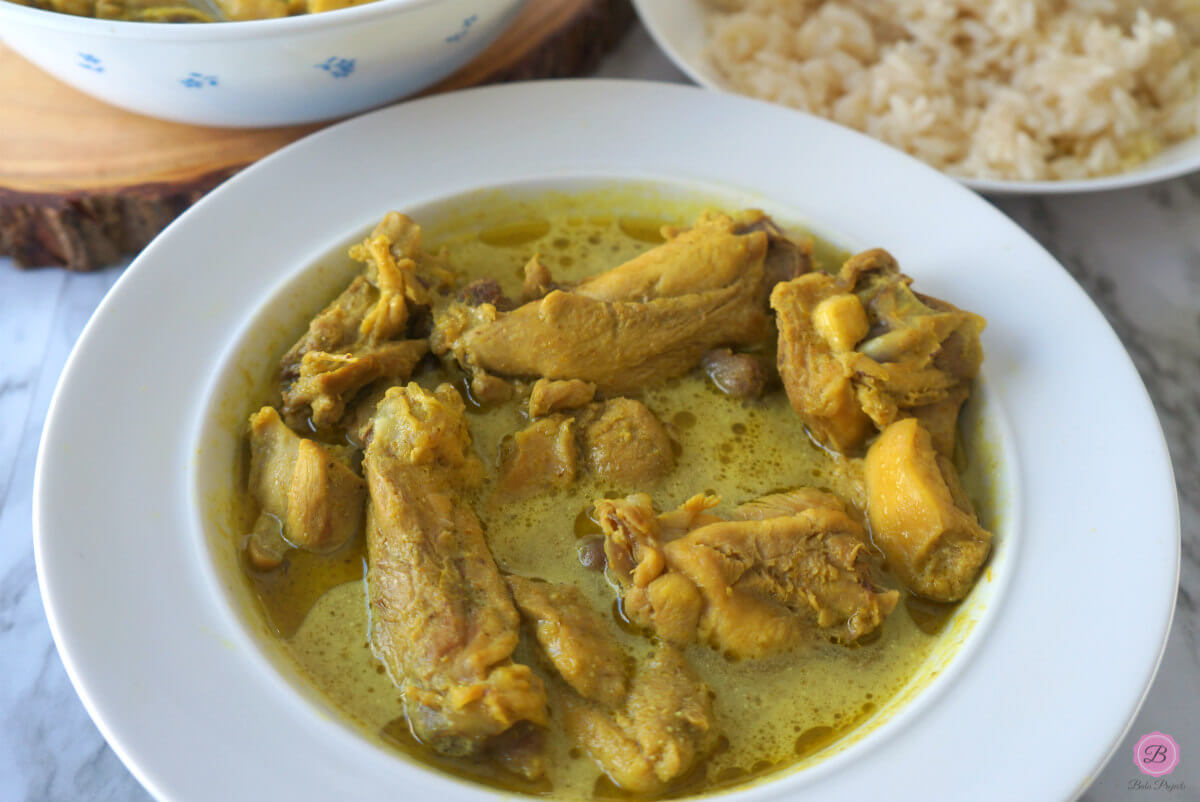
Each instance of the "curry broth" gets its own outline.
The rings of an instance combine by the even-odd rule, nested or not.
[[[866,720],[915,675],[937,642],[937,632],[955,607],[918,601],[889,616],[878,635],[853,648],[823,643],[757,660],[734,661],[707,646],[689,645],[685,655],[714,693],[714,710],[724,736],[718,751],[670,789],[666,797],[707,792],[736,785],[796,763],[821,751]],[[262,574],[246,569],[270,625],[306,676],[339,708],[376,737],[423,762],[459,776],[513,790],[568,799],[630,798],[604,777],[593,761],[560,737],[547,738],[549,781],[532,785],[481,762],[435,755],[416,742],[405,725],[400,692],[369,649],[364,544],[361,536],[337,554],[323,558],[294,549],[281,568]],[[811,441],[778,384],[758,400],[742,401],[720,394],[698,370],[637,395],[670,429],[679,446],[678,466],[657,487],[648,489],[658,509],[670,509],[701,490],[721,496],[718,514],[765,493],[804,485],[829,489],[860,509],[864,503],[860,464],[831,456]],[[639,659],[650,652],[652,641],[622,621],[615,594],[603,574],[581,565],[580,546],[600,530],[587,518],[592,500],[615,492],[586,474],[572,487],[521,500],[496,503],[492,497],[503,440],[528,422],[520,399],[484,408],[472,404],[458,369],[429,363],[413,378],[427,388],[454,381],[468,401],[468,418],[475,448],[488,470],[487,480],[469,499],[478,513],[500,570],[575,585],[600,610],[612,610],[614,635]],[[657,231],[663,222],[686,223],[684,213],[672,219],[548,213],[466,233],[445,232],[426,247],[445,245],[461,283],[483,277],[496,278],[511,297],[519,296],[524,264],[536,251],[558,280],[574,281],[622,262],[663,241]],[[814,255],[818,268],[835,269],[844,254],[819,241]],[[514,657],[551,679],[526,637]]]

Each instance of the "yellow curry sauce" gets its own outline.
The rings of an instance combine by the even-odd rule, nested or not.
[[[687,646],[685,656],[710,689],[722,739],[716,752],[662,796],[680,796],[726,788],[792,765],[822,750],[865,721],[914,676],[937,642],[936,635],[954,607],[908,597],[876,634],[851,647],[821,642],[762,659],[734,660],[704,645]],[[281,568],[264,573],[246,570],[271,627],[304,674],[341,710],[370,733],[421,761],[461,777],[516,790],[563,799],[626,798],[587,755],[572,746],[556,720],[546,744],[550,777],[531,785],[480,761],[439,756],[415,742],[406,725],[401,694],[369,647],[364,540],[360,537],[331,557],[292,550]],[[814,444],[777,384],[760,399],[744,401],[724,396],[698,370],[635,394],[667,425],[678,444],[678,465],[658,486],[648,489],[658,509],[671,509],[701,490],[722,497],[716,512],[725,514],[742,502],[782,489],[805,486],[828,489],[859,509],[865,505],[859,462],[836,457]],[[603,573],[585,568],[580,562],[580,544],[600,531],[588,515],[594,498],[617,495],[588,474],[568,488],[500,504],[492,498],[502,441],[527,423],[518,399],[484,408],[467,405],[474,448],[488,470],[487,481],[469,496],[501,571],[574,585],[622,626],[613,628],[627,650],[640,659],[650,651],[652,640],[622,621],[615,594]],[[619,264],[661,242],[659,219],[547,214],[480,231],[448,232],[427,246],[445,245],[461,284],[480,277],[497,278],[509,296],[519,297],[524,263],[536,252],[559,280],[573,281]],[[449,380],[468,396],[459,369],[428,362],[413,379],[429,389]],[[525,633],[515,657],[549,680],[551,675]],[[835,270],[844,255],[819,242],[813,255],[818,269]],[[666,222],[687,223],[683,214]],[[248,514],[255,503],[244,495]]]

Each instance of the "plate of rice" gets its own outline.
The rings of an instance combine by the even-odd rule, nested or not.
[[[1160,181],[1200,169],[1200,0],[634,0],[644,24],[667,55],[696,82],[706,87],[752,96],[827,118],[890,144],[985,193],[1062,193],[1113,189]]]

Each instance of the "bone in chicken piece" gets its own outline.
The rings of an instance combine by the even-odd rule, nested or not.
[[[761,341],[770,327],[762,295],[767,237],[762,231],[735,234],[735,221],[725,215],[709,215],[678,237],[626,264],[588,280],[566,292],[558,290],[507,313],[487,304],[475,307],[453,302],[438,314],[430,344],[436,354],[452,353],[463,367],[507,376],[579,379],[595,383],[599,390],[616,394],[681,374],[692,368],[706,352],[719,345],[747,345]]]
[[[611,624],[600,617],[575,587],[511,576],[506,578],[519,611],[533,623],[538,643],[560,676],[582,697],[613,707],[619,706],[627,694],[630,661],[611,630]]]
[[[274,408],[265,406],[249,418],[250,463],[249,490],[263,511],[250,545],[250,555],[258,569],[272,568],[281,561],[283,548],[266,540],[273,533],[281,533],[288,544],[316,552],[329,552],[337,549],[362,531],[366,484],[348,465],[347,449],[321,445],[311,440],[301,438],[285,425]],[[270,527],[262,518],[267,516],[279,522]]]
[[[306,332],[281,359],[281,378],[292,379],[298,376],[302,357],[309,352],[335,352],[353,346],[358,340],[362,321],[378,299],[378,292],[366,278],[360,275],[355,277],[347,288],[330,304],[312,319]]]
[[[778,368],[791,404],[817,439],[838,452],[853,453],[861,449],[869,437],[900,418],[917,417],[936,435],[935,447],[947,457],[952,451],[959,409],[967,397],[983,356],[978,339],[984,326],[983,319],[940,300],[916,294],[890,254],[878,249],[856,254],[843,265],[837,277],[815,272],[775,286],[771,298],[779,329]]]
[[[608,706],[584,700],[568,692],[557,694],[564,706],[564,721],[568,734],[588,752],[615,784],[628,791],[646,793],[661,791],[673,781],[685,775],[716,746],[718,736],[708,688],[693,671],[677,648],[665,644],[658,647],[653,655],[635,674],[629,694],[621,706]]]
[[[872,430],[872,423],[857,401],[850,368],[836,356],[832,342],[818,333],[812,321],[814,312],[821,303],[831,297],[830,277],[814,273],[776,286],[771,297],[779,330],[778,369],[790,402],[815,438],[836,451],[849,454],[861,445]],[[859,303],[856,297],[847,294],[846,309],[838,309],[840,325],[836,330],[840,342],[850,342],[847,351],[866,333],[865,313],[853,314],[853,305]]]
[[[426,313],[431,300],[427,285],[443,286],[447,275],[438,258],[421,252],[419,226],[406,216],[393,212],[386,215],[369,237],[349,250],[350,257],[364,264],[364,269],[341,295],[310,322],[309,329],[281,360],[280,376],[284,383],[284,414],[290,425],[297,428],[310,424],[319,428],[338,426],[348,405],[359,391],[380,379],[405,381],[428,348],[427,341],[418,339],[404,340],[413,310]]]
[[[759,657],[801,644],[815,634],[843,643],[852,643],[879,627],[898,601],[898,592],[879,589],[874,582],[865,533],[845,512],[824,500],[789,513],[742,520],[726,521],[699,510],[717,503],[715,498],[698,497],[688,502],[682,528],[675,513],[655,517],[648,495],[640,494],[621,499],[597,501],[595,509],[606,539],[605,547],[610,573],[622,589],[623,612],[635,623],[653,630],[663,639],[680,645],[699,640],[741,657]]]
[[[361,390],[380,379],[407,380],[418,363],[429,349],[426,340],[402,340],[368,346],[346,353],[330,353],[322,351],[309,351],[302,357],[297,378],[283,391],[284,411],[293,425],[300,426],[310,420],[316,427],[333,427],[341,421],[349,403]]]
[[[563,710],[568,734],[589,752],[609,777],[623,789],[639,792],[659,791],[684,774],[711,751],[717,741],[708,687],[697,677],[678,650],[665,644],[629,679],[631,661],[615,637],[612,623],[599,616],[573,586],[507,577],[521,614],[534,625],[537,643],[569,691],[556,683],[555,698]]]
[[[313,318],[306,332],[281,359],[281,378],[288,380],[298,376],[303,356],[310,351],[340,353],[402,335],[408,312],[402,301],[406,298],[417,304],[429,304],[423,281],[416,277],[417,260],[428,261],[420,252],[420,227],[406,216],[391,211],[364,242],[350,249],[351,257],[364,263],[364,273],[355,277],[347,288],[330,304]]]
[[[867,509],[874,538],[887,557],[891,570],[915,593],[939,601],[958,601],[971,589],[990,550],[991,534],[982,528],[950,462],[935,451],[931,438],[916,419],[908,418],[889,425],[871,447],[866,456]]]
[[[484,538],[479,520],[461,495],[482,480],[482,465],[472,451],[461,396],[447,384],[431,393],[414,384],[390,389],[378,406],[363,464],[371,493],[367,517],[368,577],[372,648],[402,688],[407,717],[415,735],[438,752],[451,755],[483,754],[492,739],[522,721],[544,726],[547,720],[545,688],[529,667],[512,662],[512,653],[519,640],[519,616]]]

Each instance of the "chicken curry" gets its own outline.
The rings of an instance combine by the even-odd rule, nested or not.
[[[372,0],[9,0],[16,3],[44,10],[109,20],[144,22],[188,23],[196,22],[242,21],[275,18],[308,13],[317,13],[359,5]]]
[[[249,418],[246,493],[255,518],[242,542],[243,562],[269,620],[304,672],[345,712],[401,751],[454,774],[526,793],[573,799],[671,797],[730,787],[798,762],[848,734],[909,681],[930,652],[939,625],[972,588],[990,552],[990,540],[959,477],[958,417],[980,366],[982,318],[918,292],[887,251],[872,250],[842,259],[829,247],[789,235],[761,211],[706,212],[686,225],[649,226],[607,217],[566,217],[453,236],[433,247],[417,222],[393,211],[349,254],[363,269],[317,316],[280,361],[276,396]]]

